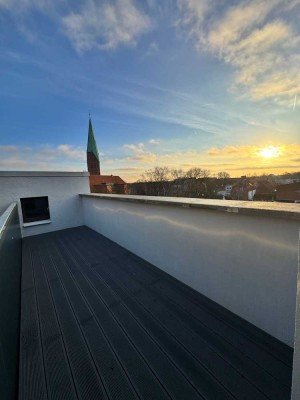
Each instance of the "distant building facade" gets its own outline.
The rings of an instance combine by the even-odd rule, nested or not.
[[[276,195],[276,199],[277,201],[286,202],[291,202],[300,203],[300,181],[298,181],[291,183],[277,186]]]
[[[242,176],[237,183],[235,183],[232,187],[230,199],[235,200],[251,200],[249,197],[249,193],[251,193],[255,189],[246,177]]]
[[[231,194],[232,190],[234,184],[232,183],[224,185],[222,187],[217,189],[217,197],[224,198],[222,199],[227,199],[231,198]]]
[[[90,189],[91,193],[99,193],[122,194],[127,194],[127,184],[123,179],[118,176],[110,175],[101,175],[100,164],[100,160],[99,153],[93,130],[91,119],[89,118],[88,138],[87,149],[87,163],[88,171],[90,174],[89,180],[90,182]]]
[[[275,201],[276,193],[276,184],[272,182],[270,182],[263,180],[259,180],[256,186],[256,190],[254,198],[255,201]]]

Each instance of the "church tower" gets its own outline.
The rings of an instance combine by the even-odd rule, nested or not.
[[[99,154],[96,142],[94,135],[91,119],[90,117],[89,120],[88,136],[87,153],[87,160],[88,172],[92,175],[100,175],[100,161]]]

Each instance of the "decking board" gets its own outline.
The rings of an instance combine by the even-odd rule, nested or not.
[[[175,399],[240,400],[289,399],[292,373],[292,349],[253,326],[115,243],[86,227],[79,227],[26,238],[23,243],[22,297],[21,312],[20,386],[19,399],[119,399]]]

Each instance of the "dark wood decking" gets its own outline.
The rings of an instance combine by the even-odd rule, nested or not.
[[[164,399],[259,400],[265,399],[288,400],[290,395],[292,360],[292,350],[223,308],[104,237],[85,227],[81,227],[23,239],[23,256],[19,398],[31,400],[53,399],[58,400],[78,399]]]

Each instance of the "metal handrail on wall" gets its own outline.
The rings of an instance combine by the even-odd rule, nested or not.
[[[11,217],[14,211],[17,206],[17,203],[15,202],[11,204],[10,205],[0,217],[0,241],[5,231],[5,229],[9,223]]]
[[[17,203],[12,203],[0,217],[0,378],[0,399],[5,400],[16,399],[18,394],[19,345],[20,333],[20,308],[21,286],[22,250],[22,243],[18,212]]]

